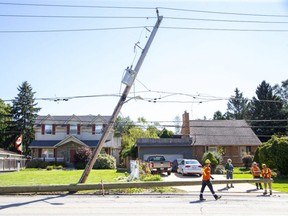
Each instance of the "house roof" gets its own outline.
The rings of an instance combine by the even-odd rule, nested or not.
[[[65,124],[74,118],[84,124],[91,124],[95,122],[96,120],[100,118],[102,121],[107,122],[110,120],[111,116],[92,115],[52,115],[38,115],[35,121],[35,124],[41,124],[46,120],[50,120],[54,122],[56,124]]]
[[[0,155],[4,156],[2,155],[11,156],[15,156],[24,157],[24,156],[18,153],[6,150],[5,150],[2,148],[0,148]]]
[[[190,120],[190,136],[193,137],[193,141],[194,145],[203,146],[215,146],[219,145],[223,146],[232,145],[242,145],[257,146],[261,144],[261,142],[250,127],[245,120]]]
[[[191,141],[190,139],[176,138],[139,138],[141,139],[137,139],[137,146],[140,147],[174,147],[187,146],[191,147]]]

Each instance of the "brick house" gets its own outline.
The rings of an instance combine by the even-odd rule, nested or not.
[[[31,150],[31,155],[33,159],[39,159],[49,161],[56,161],[70,163],[74,163],[74,156],[79,147],[89,147],[93,151],[97,145],[102,135],[103,129],[110,119],[110,116],[90,115],[54,116],[48,115],[46,116],[38,116],[35,122],[34,130],[35,132],[35,140],[28,146]],[[113,132],[111,132],[108,137],[101,151],[104,152],[115,157],[118,165],[119,163],[119,154],[121,146],[121,143],[119,139],[113,137]]]
[[[242,156],[245,154],[249,154],[254,155],[257,148],[261,143],[261,142],[250,127],[245,120],[189,120],[189,113],[185,112],[183,115],[182,134],[184,136],[192,138],[192,154],[194,158],[200,161],[204,153],[208,151],[216,151],[220,149],[220,147],[223,152],[223,163],[225,163],[229,157],[232,159],[234,165],[242,166]]]

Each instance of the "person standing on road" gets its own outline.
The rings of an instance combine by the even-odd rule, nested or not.
[[[226,161],[228,162],[225,164],[226,175],[226,179],[233,179],[233,175],[234,167],[232,163],[232,161],[230,158]],[[228,182],[227,185],[227,189],[228,189],[230,188]],[[231,182],[231,188],[234,188],[233,184]]]
[[[262,164],[262,177],[265,179],[270,179],[271,177],[271,169],[266,166],[266,164]],[[267,193],[267,184],[265,181],[264,184],[264,191],[263,195],[266,195]],[[272,195],[272,184],[270,181],[268,184],[269,185],[270,195]]]
[[[206,159],[205,162],[204,169],[203,167],[202,182],[202,186],[200,192],[200,201],[203,201],[207,199],[204,199],[203,194],[204,190],[207,185],[215,199],[217,200],[221,198],[221,196],[216,195],[215,191],[214,191],[212,183],[210,181],[210,177],[212,180],[214,179],[210,174],[211,169],[210,168],[211,161],[208,159]]]
[[[251,169],[250,169],[254,179],[260,179],[261,171],[256,162],[253,162],[252,165]],[[261,191],[263,189],[261,183],[256,183],[256,189],[258,190],[260,187]]]

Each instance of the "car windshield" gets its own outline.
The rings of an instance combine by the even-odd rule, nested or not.
[[[154,157],[149,157],[148,160],[151,161],[165,161],[165,158],[162,156],[152,156]]]

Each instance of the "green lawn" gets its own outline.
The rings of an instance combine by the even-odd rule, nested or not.
[[[64,184],[76,184],[79,180],[83,173],[83,170],[53,170],[49,171],[45,170],[31,170],[27,169],[19,172],[0,173],[0,186],[26,185],[41,185]],[[124,172],[118,172],[115,170],[91,170],[86,183],[100,183],[101,181],[106,182],[116,182],[115,178],[121,177],[125,176]]]

